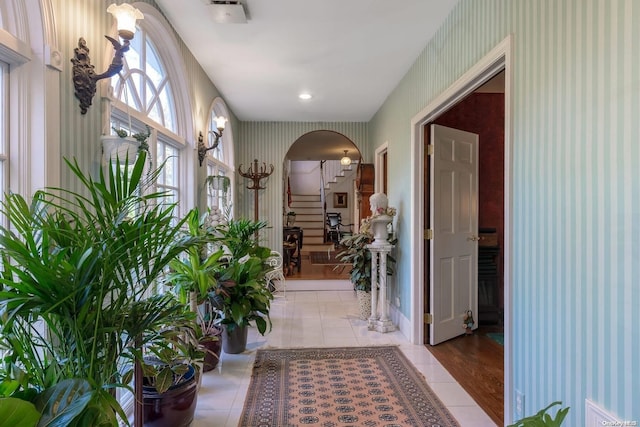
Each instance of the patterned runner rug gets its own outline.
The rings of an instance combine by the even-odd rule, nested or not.
[[[396,346],[379,347],[282,349],[258,350],[250,384],[239,426],[244,427],[258,427],[310,426],[325,427],[352,426],[384,427],[395,426],[448,426],[455,427],[459,425],[430,388],[422,376]]]

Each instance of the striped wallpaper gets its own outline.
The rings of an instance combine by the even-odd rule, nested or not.
[[[640,306],[640,149],[636,132],[640,122],[640,1],[632,0],[461,0],[370,123],[272,123],[231,121],[236,145],[236,166],[258,160],[276,167],[260,197],[260,215],[273,225],[265,237],[267,244],[275,247],[281,238],[282,162],[291,143],[308,131],[327,129],[343,133],[359,147],[366,161],[373,161],[374,148],[388,142],[390,204],[399,208],[396,230],[399,238],[397,280],[402,313],[407,317],[410,304],[409,257],[409,213],[413,207],[408,184],[413,178],[406,162],[410,152],[410,119],[509,34],[514,34],[513,268],[514,356],[512,369],[516,389],[525,395],[525,413],[531,413],[557,398],[572,407],[566,426],[584,426],[584,401],[587,397],[623,420],[640,420],[640,333],[636,313]],[[92,50],[92,63],[103,69],[104,36],[112,26],[105,1],[53,0],[60,51],[67,56],[61,78],[61,153],[97,170],[100,158],[101,109],[97,97],[86,116],[80,116],[73,92],[69,59],[80,35],[86,38]],[[218,93],[182,42],[178,42],[190,82],[194,133],[204,126],[209,105]],[[246,179],[238,178],[236,207],[240,215],[253,217],[253,193],[245,189]],[[61,184],[73,190],[77,185],[63,166]]]
[[[291,145],[301,136],[309,132],[317,130],[330,130],[341,133],[352,141],[360,150],[362,156],[365,161],[373,161],[368,148],[367,124],[356,122],[240,122],[239,127],[240,131],[235,138],[236,146],[236,167],[241,164],[243,172],[256,158],[260,163],[265,162],[267,167],[272,164],[275,170],[266,183],[266,190],[259,190],[259,219],[268,221],[271,228],[264,234],[265,244],[273,248],[280,248],[282,238],[283,198],[283,165],[284,159]],[[245,189],[250,181],[237,175],[236,196],[236,215],[254,219],[254,191]]]
[[[370,150],[385,142],[389,142],[390,204],[405,207],[399,214],[399,224],[412,205],[406,184],[413,178],[405,164],[410,147],[410,119],[509,34],[514,34],[513,247],[513,374],[515,389],[525,394],[525,414],[531,414],[556,399],[571,407],[565,426],[584,426],[584,403],[587,397],[622,420],[640,422],[640,326],[638,312],[640,308],[640,127],[640,3],[636,0],[462,0],[369,124]],[[408,311],[410,290],[408,257],[400,257],[399,270],[401,308]],[[408,231],[399,226],[400,253],[409,251]]]

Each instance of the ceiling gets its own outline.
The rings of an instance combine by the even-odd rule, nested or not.
[[[356,122],[369,121],[404,75],[458,0],[241,0],[247,23],[216,23],[212,12],[220,6],[210,4],[212,0],[155,0],[220,92],[226,103],[241,121],[335,121]],[[304,90],[314,97],[304,102],[297,97]]]

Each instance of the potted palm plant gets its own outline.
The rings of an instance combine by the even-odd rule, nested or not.
[[[173,204],[156,203],[165,194],[145,190],[161,170],[146,172],[146,153],[141,152],[133,165],[121,164],[119,159],[96,179],[83,172],[76,162],[66,161],[81,185],[78,192],[57,188],[38,191],[30,202],[18,194],[8,194],[1,208],[12,228],[0,227],[0,247],[3,259],[0,280],[0,345],[5,351],[4,364],[0,366],[1,394],[33,404],[41,414],[40,422],[49,425],[109,425],[128,424],[127,418],[115,397],[117,388],[127,388],[132,375],[132,360],[138,366],[140,360],[133,351],[144,346],[148,331],[155,330],[170,318],[181,318],[181,305],[168,298],[148,297],[169,262],[199,240],[181,233],[184,219],[176,221]],[[136,381],[136,391],[141,392],[141,381]],[[0,412],[6,402],[0,401]]]

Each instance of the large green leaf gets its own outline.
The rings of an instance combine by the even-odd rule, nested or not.
[[[40,414],[36,408],[32,403],[16,398],[9,397],[7,398],[0,398],[0,427],[14,427],[18,426],[23,427],[34,427],[37,425],[40,418]]]
[[[94,393],[87,380],[80,379],[67,379],[46,390],[40,395],[36,401],[36,407],[41,411],[42,415],[37,427],[66,427],[74,424],[76,419],[85,409],[93,397]]]

